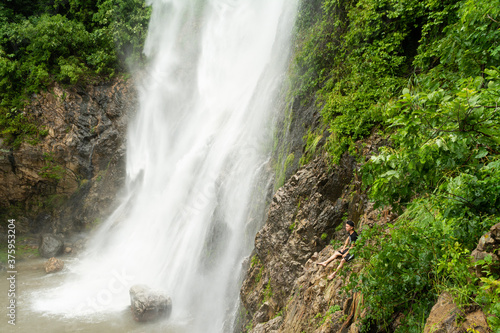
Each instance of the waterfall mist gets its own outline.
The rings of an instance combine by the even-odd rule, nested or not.
[[[57,289],[50,291],[50,298],[39,294],[33,305],[39,312],[94,318],[125,309],[129,304],[128,287],[139,283],[163,290],[173,299],[173,313],[169,321],[188,328],[188,332],[216,332],[231,331],[237,306],[243,259],[250,254],[257,229],[263,221],[266,196],[271,185],[271,167],[269,161],[273,143],[273,126],[277,111],[276,98],[286,73],[292,29],[297,6],[295,0],[159,0],[151,2],[153,9],[145,52],[151,61],[149,67],[138,81],[140,107],[129,127],[127,139],[127,182],[124,197],[120,205],[93,235],[87,251],[77,264],[71,266],[67,281]]]

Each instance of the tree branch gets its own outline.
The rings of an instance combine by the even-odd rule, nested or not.
[[[496,23],[499,24],[500,24],[500,22],[495,20],[496,19],[493,19],[489,14],[485,15],[491,20]]]

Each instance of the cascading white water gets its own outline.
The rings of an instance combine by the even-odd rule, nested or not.
[[[266,189],[262,177],[266,175],[271,145],[274,99],[286,70],[290,35],[296,10],[296,0],[157,0],[152,2],[153,10],[145,52],[150,58],[150,66],[140,85],[140,108],[130,126],[127,140],[127,190],[121,205],[94,235],[88,251],[78,264],[72,266],[70,280],[59,288],[50,291],[50,298],[39,294],[33,308],[46,313],[92,317],[122,310],[129,305],[128,287],[140,283],[164,290],[172,297],[173,311],[171,321],[186,324],[190,332],[218,332],[231,330],[232,316],[237,303],[242,260],[249,254],[262,211]]]

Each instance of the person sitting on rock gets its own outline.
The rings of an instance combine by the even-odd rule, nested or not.
[[[342,258],[340,263],[336,270],[332,274],[328,276],[328,280],[332,280],[340,269],[342,268],[345,263],[350,261],[354,258],[354,254],[349,254],[349,250],[354,246],[357,239],[358,235],[354,229],[354,224],[352,221],[348,220],[345,225],[346,230],[349,234],[342,249],[338,250],[329,258],[326,261],[317,263],[319,265],[325,267],[332,261],[338,258]]]

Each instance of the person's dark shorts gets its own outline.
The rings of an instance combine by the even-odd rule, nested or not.
[[[353,258],[354,260],[354,256],[353,254],[349,254],[344,258],[346,262],[348,262],[352,260]],[[347,249],[339,251],[342,255],[346,253],[349,250]]]

